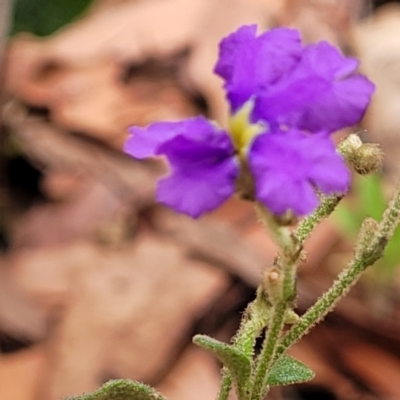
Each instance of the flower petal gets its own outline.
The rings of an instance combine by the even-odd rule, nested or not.
[[[124,151],[136,158],[141,159],[157,155],[157,150],[159,146],[177,136],[181,135],[194,138],[209,134],[211,124],[207,119],[202,116],[199,116],[181,121],[165,122],[157,122],[152,124],[145,128],[133,126],[129,128],[129,132],[131,135],[127,140],[124,147]]]
[[[290,209],[295,214],[300,216],[308,214],[318,206],[318,199],[315,192],[310,184],[304,180],[294,179],[288,175],[279,171],[271,171],[262,175],[255,176],[256,182],[256,197],[261,202],[273,213],[280,216]]]
[[[315,45],[310,45],[305,48],[301,60],[295,68],[276,84],[271,86],[256,98],[252,117],[255,121],[261,119],[267,120],[273,130],[283,125],[307,130],[313,132],[324,130],[332,132],[347,126],[353,125],[360,121],[365,111],[375,87],[367,78],[355,72],[358,65],[357,60],[350,58],[346,58],[333,46],[325,42],[321,42]]]
[[[350,182],[350,172],[344,160],[336,151],[334,144],[326,134],[316,134],[308,136],[307,141],[304,141],[304,145],[303,152],[308,151],[304,148],[307,147],[309,154],[307,154],[309,163],[308,176],[309,181],[323,193],[327,195],[335,193],[336,194],[344,193],[348,191]]]
[[[279,28],[268,31],[256,38],[256,25],[240,27],[238,30],[221,41],[219,59],[215,67],[214,71],[225,80],[225,87],[233,112],[237,111],[245,102],[278,79],[293,68],[301,54],[302,50],[298,31],[286,28]]]
[[[336,151],[333,143],[325,132],[312,135],[308,135],[296,130],[286,132],[270,133],[263,134],[257,137],[251,146],[248,158],[250,168],[255,180],[256,196],[272,213],[281,214],[291,209],[296,215],[304,215],[313,211],[318,204],[318,199],[314,189],[319,189],[326,195],[345,192],[348,188],[350,176],[342,158]]]
[[[241,51],[243,51],[243,47],[247,46],[251,41],[255,40],[257,28],[257,25],[246,25],[241,27],[236,31],[229,35],[220,42],[219,49],[219,58],[216,65],[215,64],[214,72],[219,75],[225,80],[227,81],[231,80],[234,72],[235,65]]]
[[[166,155],[172,168],[172,174],[160,181],[157,190],[157,200],[173,208],[177,211],[196,217],[217,207],[234,193],[234,185],[239,173],[239,167],[234,155],[234,150],[231,140],[226,132],[213,130],[202,141],[180,135],[160,146],[158,153]]]

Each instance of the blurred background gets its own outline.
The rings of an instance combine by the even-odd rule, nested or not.
[[[350,194],[330,220],[324,222],[307,242],[308,259],[300,268],[298,308],[300,314],[312,304],[351,258],[355,233],[365,216],[380,217],[400,169],[400,6],[397,2],[353,0],[0,0],[1,101],[0,172],[0,400],[55,400],[93,390],[111,378],[134,378],[154,385],[171,400],[214,400],[219,384],[219,364],[213,357],[190,344],[193,333],[206,333],[228,342],[237,328],[241,313],[253,296],[263,268],[272,262],[277,250],[255,218],[251,205],[232,199],[214,213],[195,221],[154,203],[155,180],[166,170],[161,160],[138,162],[122,153],[128,125],[145,125],[158,120],[172,120],[203,114],[225,125],[227,112],[221,81],[212,74],[219,40],[242,24],[257,23],[261,30],[284,25],[299,28],[306,44],[324,39],[336,44],[345,54],[360,58],[360,69],[378,86],[370,108],[361,125],[340,133],[359,132],[363,140],[379,142],[387,157],[381,174],[366,178],[356,178]],[[400,400],[400,235],[398,231],[384,259],[372,268],[326,320],[290,352],[317,372],[313,382],[271,391],[271,400]]]

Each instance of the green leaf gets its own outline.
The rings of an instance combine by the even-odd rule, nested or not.
[[[193,342],[197,345],[213,353],[229,371],[237,387],[239,398],[243,398],[245,395],[251,372],[251,361],[243,352],[230,345],[224,343],[205,335],[197,335],[193,338]]]
[[[78,396],[70,397],[64,400],[166,400],[164,397],[151,387],[142,383],[125,379],[121,379],[117,380],[113,380],[108,382],[95,392]]]
[[[40,36],[47,36],[59,29],[59,28],[72,21],[79,15],[86,10],[93,0],[18,0],[14,0],[14,7],[11,34],[22,32],[31,32]]]
[[[294,358],[289,356],[284,356],[276,362],[271,370],[270,374],[268,378],[268,384],[271,386],[279,386],[305,382],[309,381],[314,378],[315,374],[311,369],[301,362]]]

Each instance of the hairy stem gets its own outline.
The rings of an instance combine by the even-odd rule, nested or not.
[[[222,370],[222,376],[221,385],[217,399],[220,400],[227,400],[232,386],[232,379],[230,374],[227,368],[223,367]]]
[[[342,196],[330,196],[326,197],[323,197],[321,202],[318,208],[310,215],[304,218],[300,223],[294,233],[300,245],[303,245],[306,240],[311,233],[314,229],[323,219],[328,217],[334,210],[342,198]]]
[[[287,302],[283,300],[274,306],[272,317],[269,326],[266,339],[265,339],[263,348],[259,356],[252,386],[251,400],[260,400],[264,397],[268,390],[267,379],[275,357],[276,347],[284,325],[284,321],[287,308]]]
[[[368,265],[360,259],[350,264],[349,268],[343,271],[330,289],[300,318],[299,322],[294,325],[284,337],[278,347],[276,354],[276,358],[282,356],[288,348],[306,334],[334,308],[336,304],[348,291],[356,282]]]
[[[240,350],[249,357],[253,356],[255,340],[260,334],[263,328],[265,328],[268,322],[270,309],[269,310],[261,288],[257,292],[257,297],[247,308],[243,316],[239,330],[233,340],[233,346]],[[228,369],[224,367],[222,370],[222,378],[220,391],[218,396],[218,400],[227,400],[232,386],[232,379]]]
[[[365,269],[375,263],[378,259],[382,257],[384,250],[400,221],[400,184],[395,193],[376,230],[371,233],[369,240],[365,240],[365,235],[359,238],[359,243],[355,247],[359,247],[355,259],[351,261],[349,265],[337,278],[330,289],[300,318],[299,322],[295,324],[283,338],[278,347],[275,358],[277,359],[285,353],[288,348],[309,332],[311,328],[321,321],[335,306],[338,301],[342,298],[357,281]]]

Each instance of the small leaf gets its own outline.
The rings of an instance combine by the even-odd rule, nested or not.
[[[268,378],[268,384],[271,386],[279,386],[292,384],[297,383],[306,382],[314,378],[315,374],[311,369],[301,362],[294,358],[289,356],[284,356],[276,362],[272,369]]]
[[[111,380],[105,384],[95,392],[78,396],[70,397],[64,400],[166,400],[164,397],[151,387],[142,383],[125,379]]]
[[[193,338],[193,342],[197,345],[213,353],[229,371],[236,384],[239,398],[243,398],[245,394],[251,373],[251,361],[244,353],[230,345],[224,343],[205,335],[197,335]]]

